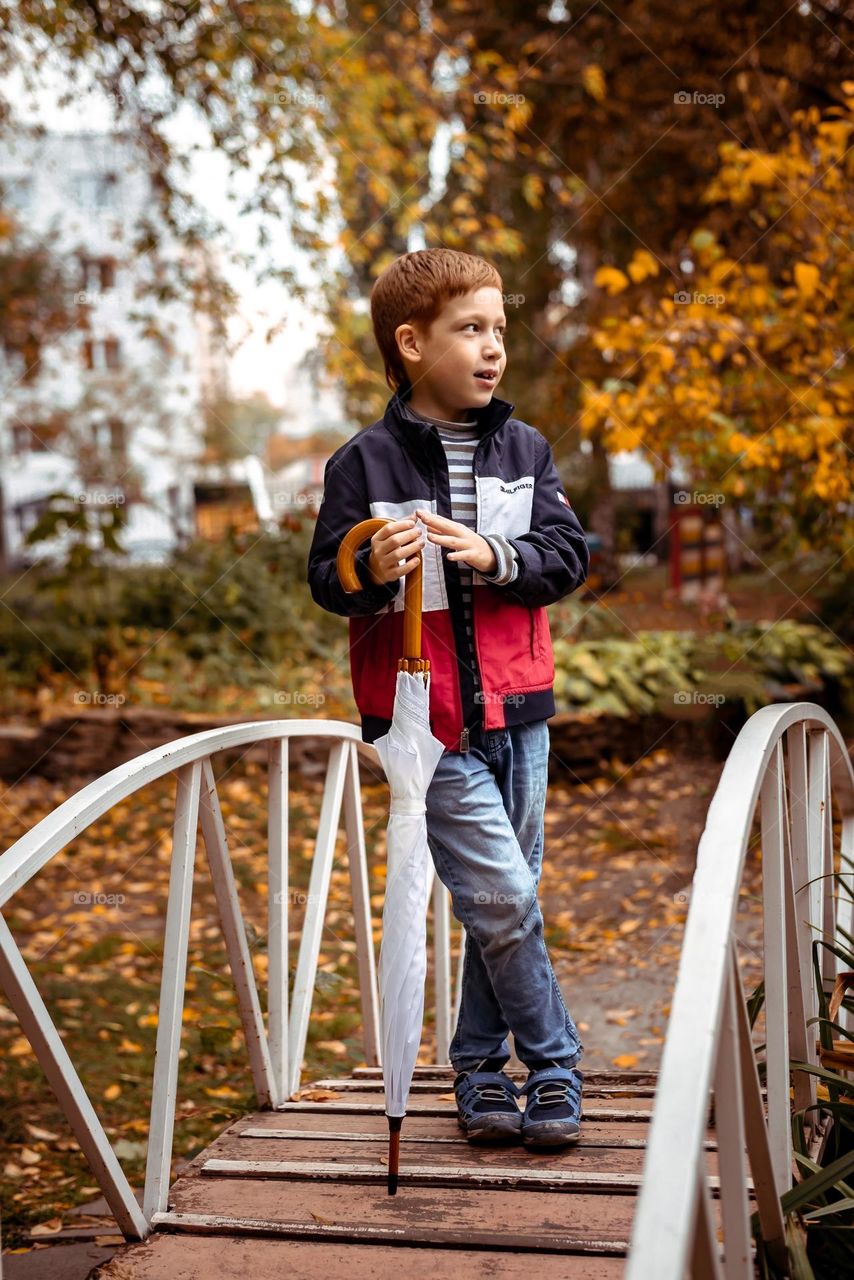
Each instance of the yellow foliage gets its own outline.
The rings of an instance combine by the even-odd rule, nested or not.
[[[605,289],[611,295],[616,295],[628,286],[629,281],[626,275],[617,269],[609,266],[602,266],[596,272],[594,278],[594,285]]]

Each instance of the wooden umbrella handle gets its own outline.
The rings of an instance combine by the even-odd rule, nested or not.
[[[404,668],[413,671],[428,669],[427,661],[421,658],[422,630],[422,588],[423,568],[422,555],[420,549],[417,553],[417,564],[405,575],[404,598],[403,643],[404,652],[399,663],[410,664]],[[367,519],[352,527],[342,539],[336,558],[336,569],[343,588],[347,593],[364,589],[356,570],[355,563],[356,552],[364,541],[392,520],[386,518],[376,517]]]

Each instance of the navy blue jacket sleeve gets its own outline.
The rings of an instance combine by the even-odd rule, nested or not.
[[[535,463],[534,490],[530,532],[507,539],[518,554],[519,574],[511,584],[496,588],[530,607],[546,606],[558,601],[579,587],[586,579],[589,571],[590,553],[583,529],[566,496],[548,441],[540,434],[540,450]]]
[[[328,459],[324,472],[324,491],[309,552],[307,578],[314,601],[329,612],[349,617],[374,614],[396,596],[400,588],[400,578],[385,584],[372,584],[367,564],[371,548],[367,539],[356,554],[355,560],[357,573],[364,586],[362,590],[350,593],[344,590],[336,571],[336,555],[344,536],[355,525],[371,517],[362,459],[358,450],[344,445]]]

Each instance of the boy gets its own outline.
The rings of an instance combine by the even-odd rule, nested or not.
[[[372,324],[393,394],[382,418],[350,439],[330,457],[307,569],[312,596],[320,606],[349,618],[351,675],[364,741],[372,742],[391,725],[398,657],[402,656],[403,577],[423,557],[422,656],[430,660],[430,727],[445,747],[426,796],[428,842],[437,873],[451,893],[454,913],[467,930],[459,1019],[450,1048],[459,1123],[472,1143],[522,1139],[528,1145],[561,1145],[579,1140],[583,1073],[577,1067],[584,1049],[549,962],[537,892],[542,863],[549,746],[547,719],[555,713],[553,655],[546,607],[576,589],[588,576],[589,554],[584,533],[566,497],[548,443],[537,429],[511,416],[514,405],[493,396],[507,363],[501,277],[491,264],[473,255],[442,248],[407,253],[390,264],[376,280],[371,297]],[[338,580],[334,561],[342,538],[354,524],[372,515],[391,520],[358,551],[355,564],[364,589],[347,594]],[[512,1030],[517,1055],[530,1072],[520,1090],[501,1069],[511,1057],[506,1035]],[[516,1101],[525,1095],[524,1116]]]

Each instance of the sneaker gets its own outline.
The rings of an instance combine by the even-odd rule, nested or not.
[[[458,1122],[471,1143],[491,1143],[518,1139],[522,1126],[522,1116],[516,1101],[519,1091],[516,1085],[502,1070],[489,1070],[490,1059],[484,1059],[475,1067],[458,1073],[454,1082]]]
[[[527,1095],[522,1124],[522,1136],[524,1144],[554,1146],[577,1142],[580,1137],[581,1103],[583,1072],[576,1067],[568,1068],[554,1065],[531,1071],[527,1081],[517,1092],[521,1095]]]

